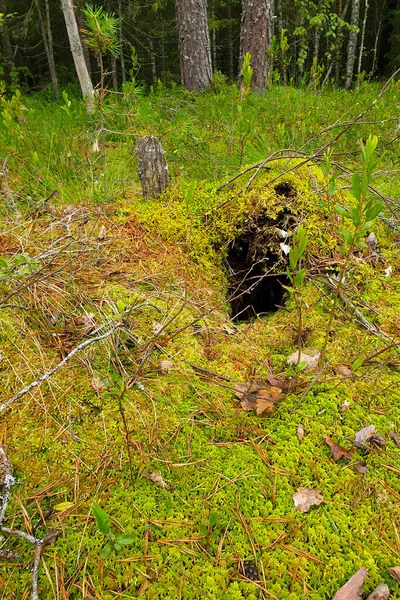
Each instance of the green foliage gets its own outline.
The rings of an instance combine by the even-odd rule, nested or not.
[[[31,258],[26,252],[22,254],[17,254],[10,259],[0,257],[0,280],[15,279],[20,279],[29,274],[40,267],[40,261]]]
[[[120,45],[118,37],[118,20],[114,14],[105,12],[102,6],[95,7],[87,6],[82,9],[85,18],[87,30],[83,30],[86,45],[98,54],[102,55],[108,53],[116,57],[120,54]]]
[[[101,533],[103,533],[109,541],[106,542],[101,552],[100,557],[104,560],[109,557],[113,548],[117,553],[121,550],[123,546],[131,546],[135,541],[135,537],[131,534],[123,534],[115,535],[111,528],[110,518],[104,510],[97,506],[92,506],[92,512],[95,518],[97,526]]]

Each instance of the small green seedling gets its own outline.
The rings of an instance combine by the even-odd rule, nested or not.
[[[115,535],[111,528],[110,519],[106,512],[97,506],[92,506],[92,512],[95,518],[98,529],[107,537],[107,541],[102,550],[100,556],[103,560],[108,557],[113,549],[117,552],[121,550],[123,546],[132,545],[135,539],[132,534],[125,534]]]

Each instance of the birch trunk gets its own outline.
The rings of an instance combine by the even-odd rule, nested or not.
[[[253,70],[252,89],[264,89],[266,86],[266,80],[268,73],[268,61],[266,52],[271,40],[270,37],[272,33],[271,24],[269,16],[272,12],[270,0],[244,0],[243,5],[241,27],[240,61],[240,70],[243,63],[243,59],[246,53],[251,53],[251,66]]]
[[[72,0],[61,0],[61,4],[66,26],[71,49],[77,74],[80,84],[82,94],[87,100],[87,106],[88,112],[92,112],[94,108],[93,100],[94,92],[93,86],[90,78],[84,57],[82,47],[74,11]]]
[[[90,59],[90,55],[88,47],[84,43],[82,39],[81,31],[85,28],[84,17],[80,7],[76,9],[76,19],[80,37],[81,41],[83,54],[87,68],[90,79],[92,76],[91,66]]]
[[[360,47],[358,65],[357,73],[359,74],[361,73],[362,59],[364,47],[365,33],[366,29],[366,25],[368,14],[369,4],[369,0],[365,0],[365,6],[364,15],[361,34]]]
[[[346,75],[345,88],[348,89],[350,88],[352,81],[355,58],[356,54],[356,50],[358,33],[357,31],[350,31],[348,45],[347,54]],[[359,21],[360,4],[360,0],[353,0],[351,18],[351,25],[354,27],[358,27]]]
[[[209,35],[207,19],[207,15],[206,0],[177,0],[177,15],[180,55],[181,76],[183,85],[190,91],[202,92],[210,87],[212,80],[212,72]]]

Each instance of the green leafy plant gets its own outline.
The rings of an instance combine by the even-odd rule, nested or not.
[[[100,555],[103,560],[108,557],[113,549],[117,552],[121,550],[123,546],[128,546],[133,544],[136,538],[131,534],[127,534],[125,533],[117,535],[112,531],[109,515],[104,510],[97,506],[92,506],[92,514],[94,515],[98,529],[106,536],[106,542]]]
[[[347,208],[337,205],[334,212],[343,218],[343,226],[340,232],[344,241],[344,248],[345,258],[339,273],[338,280],[327,326],[324,344],[321,353],[321,369],[324,361],[330,331],[340,293],[345,277],[348,272],[351,258],[355,249],[366,245],[363,240],[370,229],[375,219],[383,210],[385,204],[374,197],[367,199],[368,189],[375,166],[374,153],[378,143],[378,137],[370,135],[365,144],[360,139],[360,145],[363,161],[363,168],[361,174],[356,172],[352,175],[351,186],[351,192],[356,202],[354,206]]]
[[[14,256],[12,259],[8,260],[3,257],[0,257],[0,279],[20,279],[40,267],[40,263],[37,259],[32,259],[27,253],[23,253]]]
[[[293,234],[289,256],[289,265],[286,270],[287,275],[290,285],[285,286],[293,298],[296,306],[298,317],[298,355],[297,366],[300,367],[301,346],[303,325],[301,287],[304,281],[306,274],[306,269],[301,266],[303,256],[307,247],[308,242],[308,238],[303,225],[300,225]]]

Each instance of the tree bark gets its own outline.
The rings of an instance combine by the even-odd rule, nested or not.
[[[88,72],[90,78],[92,78],[92,73],[91,66],[89,49],[83,41],[82,38],[81,31],[85,28],[84,17],[80,7],[76,7],[76,13],[75,11],[77,24],[81,41],[83,54]]]
[[[61,0],[61,4],[67,30],[68,36],[76,70],[80,84],[82,95],[87,98],[87,107],[89,112],[93,112],[93,101],[94,91],[83,54],[82,45],[75,16],[72,0]]]
[[[356,50],[358,33],[357,31],[350,31],[348,45],[347,54],[346,75],[345,88],[348,89],[350,88],[352,81],[355,58],[356,54]],[[360,4],[360,0],[353,0],[352,6],[351,21],[351,25],[354,27],[358,27],[359,21]]]
[[[181,75],[183,85],[190,91],[203,92],[210,87],[212,80],[212,72],[209,35],[207,19],[207,15],[206,0],[177,0],[177,17],[179,40]]]
[[[368,16],[369,2],[368,0],[365,0],[365,6],[364,15],[361,33],[360,48],[359,53],[359,57],[357,73],[359,74],[361,73],[362,59],[364,47],[365,34],[366,28],[366,24]]]
[[[234,64],[233,43],[232,20],[231,4],[231,0],[226,0],[227,17],[228,27],[228,75],[230,80],[233,81],[234,77]]]
[[[137,141],[136,146],[136,150],[138,158],[138,174],[142,189],[142,194],[145,199],[152,198],[157,198],[169,186],[170,182],[168,168],[163,149],[159,140],[153,136],[145,136]]]
[[[270,0],[244,0],[243,4],[241,28],[240,61],[239,70],[241,70],[241,66],[246,53],[251,53],[251,66],[253,70],[252,89],[264,89],[266,86],[266,80],[268,73],[268,61],[266,52],[269,46],[271,39],[271,23],[270,14],[272,13]]]
[[[40,7],[39,0],[35,0],[39,23],[48,64],[53,88],[54,94],[57,100],[59,99],[59,90],[54,58],[54,51],[51,27],[49,4],[48,0],[45,0],[46,24],[44,22]]]

